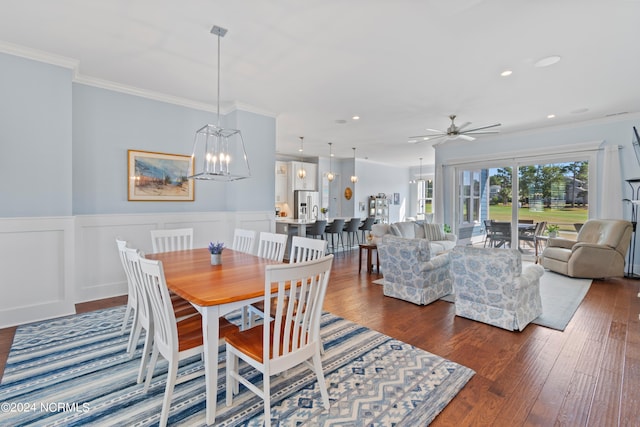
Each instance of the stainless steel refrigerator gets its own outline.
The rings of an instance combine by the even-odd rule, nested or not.
[[[296,190],[294,193],[294,218],[304,220],[314,220],[318,218],[320,206],[319,205],[319,193],[316,191]]]

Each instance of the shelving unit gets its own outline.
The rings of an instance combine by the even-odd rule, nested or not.
[[[376,218],[376,222],[385,223],[389,223],[389,200],[384,196],[378,195],[380,196],[369,196],[369,209],[368,216]]]

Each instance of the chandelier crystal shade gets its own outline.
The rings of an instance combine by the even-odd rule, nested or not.
[[[357,148],[353,147],[353,159],[354,175],[351,176],[350,179],[353,184],[357,183],[358,179],[357,175],[355,173],[356,162],[356,158],[355,153],[356,149]]]
[[[202,180],[225,181],[232,181],[247,178],[251,175],[246,151],[241,131],[237,129],[225,129],[220,124],[220,39],[225,36],[228,30],[214,25],[210,32],[218,37],[217,92],[217,120],[215,125],[208,124],[197,130],[195,135],[192,155],[197,171],[189,178]]]
[[[333,172],[332,171],[332,155],[333,157],[332,150],[332,144],[333,143],[329,142],[330,154],[329,160],[330,160],[329,172],[327,172],[327,178],[329,182],[332,182],[335,178],[335,176]]]

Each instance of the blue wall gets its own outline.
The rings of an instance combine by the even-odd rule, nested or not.
[[[0,217],[39,216],[64,216],[72,214],[72,194],[71,190],[72,172],[72,122],[71,71],[65,68],[41,63],[5,54],[0,54],[0,172]]]
[[[238,110],[229,113],[221,120],[224,126],[240,129],[243,134],[252,174],[250,179],[228,183],[196,181],[194,202],[131,202],[127,200],[127,149],[191,155],[195,131],[206,124],[215,122],[215,113],[190,108],[72,82],[72,70],[0,53],[0,67],[3,77],[0,81],[0,167],[1,190],[0,217],[47,216],[124,213],[230,211],[272,211],[275,188],[273,169],[275,158],[275,118]]]

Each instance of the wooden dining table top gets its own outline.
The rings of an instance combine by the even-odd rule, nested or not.
[[[162,261],[165,276],[168,288],[175,293],[194,304],[201,306],[214,306],[244,300],[265,295],[265,266],[281,263],[241,252],[226,249],[222,251],[222,263],[218,265],[211,265],[211,255],[206,247],[197,249],[150,254],[146,258]]]

